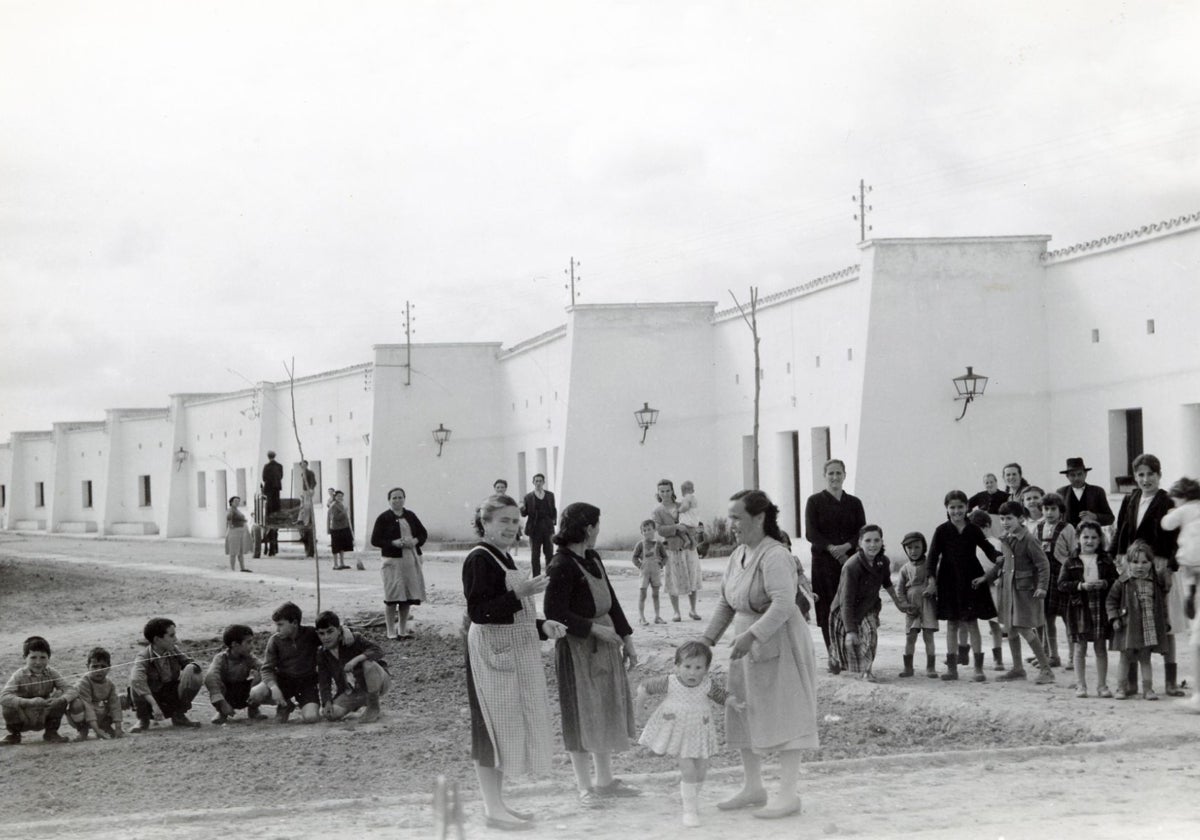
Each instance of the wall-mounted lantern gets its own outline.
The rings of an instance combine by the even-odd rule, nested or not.
[[[443,424],[439,422],[439,427],[432,432],[434,440],[438,445],[438,449],[437,456],[440,457],[444,445],[449,439],[451,435],[451,430],[445,428]]]
[[[983,395],[989,380],[987,376],[975,374],[972,366],[967,366],[966,374],[952,378],[958,395],[955,400],[964,400],[963,412],[956,420],[961,420],[965,415],[968,406],[975,398]]]
[[[181,469],[184,463],[189,458],[189,453],[182,445],[174,454],[173,456],[177,471]]]
[[[644,402],[643,408],[634,412],[635,417],[638,427],[642,429],[643,433],[640,443],[644,445],[648,429],[657,422],[659,411],[655,409],[650,408],[647,402]]]

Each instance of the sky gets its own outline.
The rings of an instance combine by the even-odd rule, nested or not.
[[[285,360],[302,375],[372,360],[371,345],[404,342],[404,303],[414,304],[414,342],[520,341],[566,322],[568,261],[578,260],[578,303],[711,299],[724,307],[754,285],[767,295],[859,262],[855,197],[862,178],[869,186],[871,237],[1046,234],[1060,247],[1200,210],[1200,6],[1186,2],[729,2],[295,2],[0,2],[0,438],[60,421],[102,420],[105,408],[165,407],[170,393],[238,390],[256,381],[286,379]]]

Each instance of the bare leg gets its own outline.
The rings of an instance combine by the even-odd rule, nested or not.
[[[911,657],[915,654],[916,641],[918,634],[918,630],[915,629],[907,632],[904,655]]]
[[[679,605],[679,598],[677,595],[668,593],[668,595],[674,614],[674,620],[678,621],[681,620],[681,615]]]
[[[657,587],[653,587],[651,595],[655,618],[657,620],[661,618],[660,611],[660,589]]]
[[[639,596],[638,605],[639,617],[642,624],[646,624],[645,611],[645,606],[647,594],[647,590],[644,588],[639,589]]]
[[[1102,687],[1107,688],[1107,679],[1108,661],[1107,644],[1105,640],[1098,640],[1094,645],[1096,662],[1097,682],[1098,688]],[[1085,648],[1085,643],[1079,641],[1078,648]]]
[[[761,769],[761,758],[750,749],[741,749],[740,753],[743,767],[743,788],[730,799],[718,804],[718,809],[729,810],[744,807],[748,805],[764,802],[767,797],[762,778]]]
[[[595,772],[595,782],[596,786],[601,788],[609,786],[613,781],[611,766],[611,755],[607,752],[591,754]]]
[[[410,606],[407,604],[398,605],[398,633],[402,637],[408,634],[408,626],[410,611]]]
[[[496,817],[504,815],[506,811],[502,798],[502,790],[503,778],[502,771],[496,768],[483,767],[476,763],[475,768],[480,787],[485,813],[488,817]]]
[[[977,620],[970,620],[966,625],[969,641],[973,653],[978,654],[982,654],[982,643],[979,625]]]
[[[797,786],[801,754],[800,750],[784,750],[779,753],[780,771],[780,783],[778,793],[769,799],[765,810],[799,808],[800,798],[796,790]]]
[[[390,640],[396,638],[397,634],[396,623],[397,625],[397,606],[394,604],[385,604],[385,619],[387,636]]]
[[[931,629],[923,629],[922,633],[927,657],[933,657],[936,655],[935,650],[935,631]]]
[[[588,754],[584,752],[569,752],[569,755],[576,780],[578,792],[583,793],[589,791],[592,787],[591,767]]]
[[[688,593],[688,597],[690,606],[690,617],[699,620],[700,616],[697,611],[697,600],[698,594],[695,590]]]

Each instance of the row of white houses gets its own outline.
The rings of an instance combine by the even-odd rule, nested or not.
[[[1146,450],[1161,456],[1166,480],[1200,473],[1200,217],[1199,213],[1054,251],[1044,235],[869,240],[860,245],[857,265],[761,297],[761,484],[780,505],[785,529],[801,533],[803,498],[821,487],[820,467],[830,455],[848,462],[850,488],[893,540],[902,530],[935,528],[947,489],[980,490],[982,474],[1018,460],[1030,481],[1057,487],[1066,457],[1081,456],[1094,468],[1090,479],[1117,496],[1132,457]],[[410,377],[404,345],[380,345],[363,364],[297,379],[293,390],[299,433],[322,488],[338,487],[351,501],[360,546],[392,486],[399,486],[436,539],[466,539],[472,510],[500,477],[516,492],[541,471],[561,502],[588,500],[602,507],[602,543],[631,543],[652,507],[657,479],[693,480],[708,519],[721,515],[729,494],[751,483],[754,370],[750,333],[740,313],[705,302],[577,305],[566,310],[566,324],[508,348],[498,343],[414,344]],[[268,450],[275,450],[292,483],[299,454],[293,432],[288,382],[263,382],[235,393],[173,394],[163,407],[107,410],[102,420],[57,423],[49,430],[14,433],[0,448],[0,525],[10,531],[221,537],[228,496],[253,497]],[[953,380],[970,367],[990,380],[960,421]],[[643,442],[633,414],[645,404],[659,411]],[[441,426],[452,434],[440,448],[432,432]]]

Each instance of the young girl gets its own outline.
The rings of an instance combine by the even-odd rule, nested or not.
[[[679,646],[674,655],[674,675],[651,678],[642,682],[636,691],[639,708],[644,704],[648,695],[666,694],[666,698],[651,715],[638,742],[657,754],[678,757],[681,771],[682,824],[687,827],[700,826],[698,800],[706,775],[710,757],[719,750],[711,702],[740,709],[745,706],[714,682],[709,673],[712,656],[711,648],[699,641],[688,641]]]
[[[1022,493],[1029,485],[1028,481],[1023,478],[1023,471],[1019,463],[1013,462],[1005,465],[1002,471],[1002,476],[1005,483],[1004,491],[1007,495],[1007,500],[1020,502]]]
[[[990,514],[981,510],[973,510],[968,516],[968,521],[980,529],[984,534],[988,542],[996,550],[998,557],[1002,552],[1002,545],[998,539],[992,535],[992,518]],[[991,637],[993,660],[993,671],[1005,671],[1002,652],[1004,635],[1000,623],[994,619],[987,619]],[[998,605],[1000,598],[998,582],[994,582],[990,587],[993,605]],[[994,564],[991,558],[986,556],[980,560],[981,567],[986,574]]]
[[[898,610],[907,614],[910,605],[898,596],[891,583],[891,563],[883,551],[883,530],[877,525],[868,524],[861,528],[858,535],[859,550],[843,565],[839,585],[830,609],[830,633],[829,668],[836,674],[844,670],[860,675],[864,681],[875,682],[872,670],[878,639],[879,616],[882,606],[878,591],[885,588]]]
[[[1074,648],[1074,666],[1076,674],[1076,697],[1084,698],[1088,697],[1086,680],[1085,665],[1088,642],[1093,644],[1096,660],[1097,682],[1097,697],[1111,698],[1112,694],[1107,685],[1107,644],[1112,635],[1106,611],[1106,601],[1109,590],[1118,577],[1116,566],[1103,548],[1103,531],[1097,520],[1081,520],[1078,532],[1078,550],[1064,562],[1057,583],[1069,638]]]
[[[1161,520],[1162,527],[1167,530],[1179,530],[1176,558],[1180,568],[1175,577],[1183,589],[1185,617],[1191,620],[1191,634],[1189,640],[1192,652],[1196,675],[1200,678],[1200,621],[1196,617],[1196,597],[1197,585],[1200,581],[1200,482],[1190,478],[1180,478],[1169,491],[1176,507],[1166,513]],[[1200,712],[1200,691],[1194,691],[1189,703],[1191,712]]]
[[[898,597],[911,605],[906,617],[906,642],[904,658],[904,669],[899,677],[914,677],[913,662],[917,637],[923,637],[926,656],[926,677],[937,678],[934,636],[938,629],[935,597],[927,592],[928,579],[926,557],[926,540],[920,532],[909,532],[900,543],[909,559],[900,572],[896,590]]]
[[[947,521],[935,528],[929,551],[929,587],[937,596],[937,618],[947,622],[947,645],[952,645],[957,638],[960,624],[966,624],[974,656],[974,681],[984,681],[982,648],[978,624],[979,619],[996,618],[996,607],[987,589],[975,589],[971,582],[985,573],[977,555],[980,550],[993,562],[1001,555],[988,541],[983,532],[967,520],[967,496],[962,490],[952,490],[943,498]],[[958,657],[956,652],[948,649],[946,658],[947,672],[941,675],[942,680],[958,680]],[[1005,469],[1006,480],[1010,471]]]
[[[1158,700],[1153,688],[1151,653],[1163,651],[1167,641],[1166,627],[1167,619],[1166,597],[1171,585],[1171,578],[1164,559],[1157,559],[1148,543],[1139,539],[1131,543],[1126,554],[1126,568],[1110,589],[1106,601],[1106,611],[1113,628],[1113,649],[1121,652],[1120,675],[1126,675],[1133,661],[1141,666],[1143,699]],[[1115,695],[1118,700],[1125,699],[1135,693],[1123,680]]]
[[[234,571],[235,565],[243,572],[251,572],[244,565],[244,555],[248,534],[246,526],[247,518],[239,509],[241,501],[239,496],[234,496],[229,499],[229,509],[227,513],[227,531],[225,541],[225,551],[229,557],[230,571]]]
[[[345,552],[354,550],[354,537],[350,520],[344,501],[344,492],[331,489],[331,497],[327,511],[327,529],[330,539],[334,570],[345,570],[350,568],[345,562]]]
[[[1063,565],[1074,553],[1076,548],[1076,537],[1075,528],[1065,521],[1065,502],[1057,493],[1049,493],[1041,499],[1042,520],[1032,530],[1049,562],[1050,570],[1050,583],[1045,606],[1046,629],[1044,641],[1051,667],[1062,667],[1058,652],[1057,618],[1061,617],[1067,630],[1066,604],[1061,601],[1058,587]],[[1072,670],[1074,658],[1074,649],[1068,641],[1068,657],[1066,669]]]

